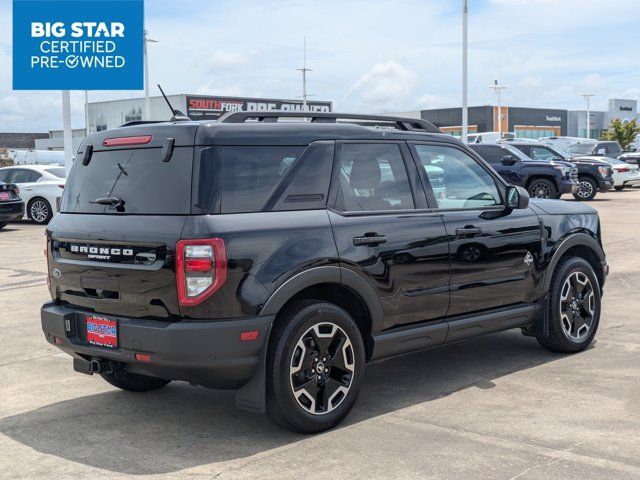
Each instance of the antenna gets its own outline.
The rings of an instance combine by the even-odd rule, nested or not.
[[[157,84],[157,88],[158,87],[163,97],[170,109],[173,115],[170,121],[188,121],[191,119],[179,110],[174,109],[164,92],[160,84]]]
[[[306,37],[305,35],[304,40],[303,66],[304,67],[296,69],[302,72],[302,90],[303,110],[307,110],[307,97],[308,97],[306,85],[306,73],[313,70],[309,68],[307,68],[306,62]]]

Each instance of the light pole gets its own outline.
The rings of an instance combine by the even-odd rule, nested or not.
[[[590,140],[590,123],[591,125],[590,118],[590,97],[595,96],[595,94],[587,93],[583,94],[580,95],[585,99],[586,103],[586,138]]]
[[[498,107],[498,130],[500,138],[502,137],[502,122],[501,99],[501,91],[507,88],[507,87],[498,84],[498,80],[494,80],[494,84],[489,87],[493,89],[497,95]]]
[[[85,124],[85,136],[87,136],[90,134],[89,117],[88,96],[88,92],[86,89],[84,92],[84,102]]]
[[[468,118],[467,75],[467,53],[468,49],[467,28],[468,4],[468,0],[463,0],[462,49],[462,141],[466,143],[468,138]]]
[[[149,81],[148,54],[147,43],[158,43],[158,41],[147,37],[148,33],[146,29],[144,31],[144,78],[145,100],[145,113],[144,120],[151,120],[150,115]]]
[[[303,67],[296,70],[302,71],[302,91],[303,111],[307,111],[307,96],[308,98],[306,83],[306,73],[313,70],[307,68],[306,63],[306,37],[304,37]]]

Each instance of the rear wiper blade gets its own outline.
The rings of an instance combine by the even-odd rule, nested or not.
[[[119,197],[105,197],[101,198],[97,198],[96,200],[88,202],[91,204],[96,204],[110,206],[122,207],[126,204],[125,203],[123,199]]]

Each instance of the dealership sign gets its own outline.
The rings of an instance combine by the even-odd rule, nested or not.
[[[242,111],[250,112],[271,111],[275,110],[292,111],[330,112],[332,108],[332,102],[314,101],[308,101],[305,109],[301,100],[291,100],[255,98],[246,98],[211,96],[194,96],[188,95],[186,99],[187,101],[187,115],[192,119],[216,119],[224,113]]]
[[[138,90],[143,88],[143,9],[143,0],[13,0],[13,89],[21,90]]]

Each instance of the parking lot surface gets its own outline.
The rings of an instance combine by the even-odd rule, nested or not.
[[[549,353],[515,330],[369,365],[361,395],[351,415],[338,429],[314,436],[297,435],[278,429],[264,417],[236,410],[233,392],[215,391],[176,382],[159,391],[141,394],[121,392],[97,377],[74,373],[70,358],[45,342],[40,327],[39,308],[47,299],[43,227],[24,222],[12,223],[0,232],[0,477],[5,478],[261,478],[367,479],[371,478],[584,479],[640,479],[640,306],[640,258],[637,247],[640,237],[640,188],[600,195],[590,204],[599,210],[611,273],[606,286],[600,328],[593,346],[583,353],[568,356]]]

